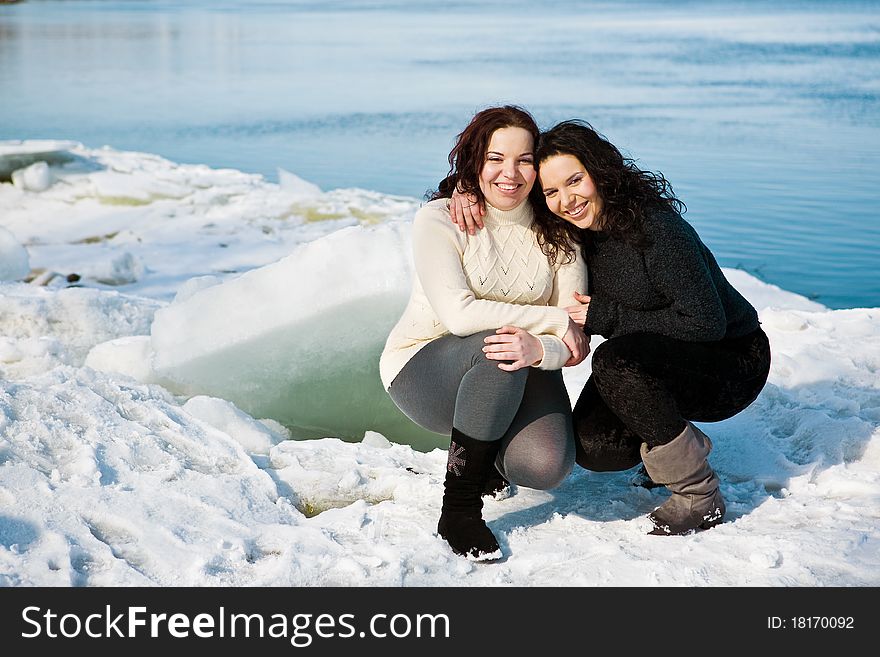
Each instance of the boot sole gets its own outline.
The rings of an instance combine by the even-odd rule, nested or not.
[[[462,555],[469,561],[478,563],[481,562],[491,562],[502,558],[503,555],[500,549],[490,553],[481,553],[475,556],[471,554]]]
[[[502,557],[501,549],[497,542],[492,534],[493,539],[491,543],[483,542],[483,550],[488,549],[492,551],[482,551],[480,547],[473,545],[466,547],[457,547],[450,542],[448,537],[448,533],[442,530],[438,526],[437,535],[445,541],[454,554],[472,561],[476,562],[497,560]]]
[[[666,525],[661,526],[655,524],[653,529],[647,533],[648,535],[669,536],[684,536],[694,534],[700,531],[704,531],[712,528],[722,523],[722,517],[712,520],[706,520],[695,527],[673,531]]]

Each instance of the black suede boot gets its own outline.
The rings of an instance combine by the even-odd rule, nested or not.
[[[453,551],[471,560],[480,561],[501,558],[501,551],[496,539],[482,518],[482,495],[488,479],[493,472],[497,472],[494,463],[500,447],[500,440],[490,442],[475,440],[453,428],[448,457],[441,514],[438,525],[438,534],[448,542]]]

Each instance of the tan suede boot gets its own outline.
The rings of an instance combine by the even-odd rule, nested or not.
[[[664,484],[672,491],[672,496],[649,515],[655,527],[649,534],[660,535],[678,535],[690,533],[699,529],[708,529],[720,523],[725,512],[725,504],[720,492],[718,478],[707,462],[707,457],[712,447],[710,439],[691,423],[687,423],[685,430],[670,442],[650,449],[643,443],[641,447],[641,455],[646,470],[653,481]]]

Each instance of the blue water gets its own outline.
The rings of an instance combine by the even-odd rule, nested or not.
[[[451,140],[478,108],[509,101],[529,108],[544,127],[564,118],[584,117],[647,168],[664,172],[688,207],[687,215],[724,266],[740,267],[775,285],[809,296],[832,308],[880,306],[880,2],[539,2],[532,0],[464,2],[365,2],[32,0],[0,7],[0,139],[56,138],[157,153],[176,161],[232,167],[276,178],[279,166],[326,188],[359,187],[418,198],[444,174]]]

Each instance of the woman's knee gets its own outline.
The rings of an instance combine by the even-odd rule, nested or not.
[[[643,334],[631,334],[610,339],[599,345],[593,354],[591,365],[594,384],[603,399],[610,405],[619,392],[625,394],[634,386],[639,386],[642,381],[651,378],[651,366],[647,355],[650,351]]]
[[[494,330],[486,330],[461,338],[461,345],[466,351],[467,355],[470,359],[471,366],[481,365],[485,362],[489,362],[482,350],[485,345],[485,338],[495,334]]]
[[[504,462],[504,473],[508,480],[515,484],[538,490],[548,490],[559,486],[571,472],[575,463],[574,450],[567,450],[562,453],[544,454],[539,457],[533,455],[529,458],[523,458],[519,455],[511,454],[505,455]]]
[[[504,370],[498,367],[499,361],[488,359],[482,349],[482,341],[473,346],[470,365],[461,380],[459,388],[458,399],[462,400],[462,392],[466,398],[480,399],[481,406],[489,400],[493,405],[500,404],[505,406],[513,404],[515,409],[520,404],[529,373],[529,368],[521,368],[512,372]]]
[[[606,375],[611,375],[621,370],[632,366],[634,362],[638,363],[638,347],[641,342],[637,334],[621,336],[609,339],[601,343],[593,352],[591,363],[593,374],[599,377]]]

